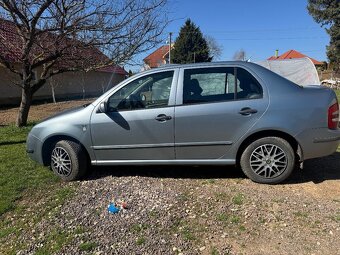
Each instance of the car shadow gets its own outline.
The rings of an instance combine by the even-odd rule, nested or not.
[[[85,180],[92,180],[97,179],[108,176],[120,177],[129,176],[136,176],[156,178],[163,178],[186,179],[214,179],[235,178],[239,179],[242,178],[246,178],[241,169],[237,168],[233,166],[173,166],[155,165],[150,166],[119,166],[91,167],[90,173],[86,176]]]
[[[17,141],[6,141],[0,142],[0,146],[7,145],[21,144],[26,143],[26,140],[21,140]]]
[[[97,167],[91,167],[91,171],[83,180],[94,180],[109,176],[119,177],[130,176],[136,176],[156,178],[192,179],[242,179],[246,178],[241,169],[233,166],[113,166],[101,167],[95,166]],[[291,177],[282,184],[299,184],[308,182],[319,183],[328,180],[340,180],[340,152],[337,152],[329,156],[305,161],[304,169],[295,169]]]
[[[292,175],[287,182],[287,183],[291,184],[295,184],[308,182],[312,182],[316,184],[321,183],[327,180],[340,180],[340,152],[336,152],[331,155],[326,157],[318,158],[314,159],[306,160],[304,164],[304,168],[302,170],[298,169],[294,171]]]

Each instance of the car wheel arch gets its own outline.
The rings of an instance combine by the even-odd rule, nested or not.
[[[50,137],[45,140],[42,146],[42,150],[41,151],[42,155],[43,165],[46,166],[50,165],[51,159],[51,153],[53,149],[54,145],[60,141],[65,140],[74,142],[80,144],[82,148],[86,155],[88,162],[90,161],[90,157],[89,153],[84,145],[78,140],[73,137],[65,135],[55,135]]]
[[[261,138],[268,137],[278,137],[283,139],[287,141],[292,147],[297,157],[297,162],[299,162],[303,161],[303,156],[302,149],[299,143],[294,137],[287,133],[282,131],[274,130],[262,130],[255,133],[253,133],[244,139],[240,145],[237,152],[236,157],[236,162],[237,166],[240,166],[240,159],[243,152],[247,147],[249,145],[253,142]]]

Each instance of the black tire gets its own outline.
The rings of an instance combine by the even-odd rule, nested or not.
[[[51,168],[55,174],[65,181],[71,181],[79,179],[86,173],[88,165],[87,157],[81,145],[75,142],[67,140],[62,140],[57,142],[52,150],[51,155]]]
[[[258,183],[269,184],[277,184],[287,179],[291,174],[295,167],[295,153],[290,144],[284,139],[277,137],[264,137],[266,138],[261,138],[249,144],[243,152],[241,156],[240,163],[242,169],[245,175],[253,181]]]

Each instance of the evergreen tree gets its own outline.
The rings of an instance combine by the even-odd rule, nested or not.
[[[185,63],[204,62],[211,62],[212,58],[210,55],[210,51],[207,42],[203,36],[202,32],[201,32],[199,27],[197,27],[189,18],[185,23],[185,24],[180,30],[179,35],[175,41],[171,56],[171,63],[177,63],[181,64]]]
[[[321,26],[327,26],[326,30],[330,37],[330,43],[327,47],[327,55],[333,70],[339,73],[340,71],[340,0],[308,0],[308,5],[307,7],[309,12],[312,16],[316,22],[321,24]]]

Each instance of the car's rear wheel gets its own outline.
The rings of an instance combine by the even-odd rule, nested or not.
[[[57,142],[54,147],[51,153],[51,168],[55,174],[65,181],[71,181],[76,180],[82,177],[85,173],[87,169],[88,164],[87,163],[87,158],[85,153],[81,145],[75,142],[67,140],[62,140]]]
[[[261,138],[249,144],[243,152],[241,156],[240,163],[242,169],[246,176],[255,182],[269,184],[274,184],[279,183],[288,178],[294,169],[295,165],[295,153],[290,144],[284,139],[277,137],[264,137],[266,138]]]

